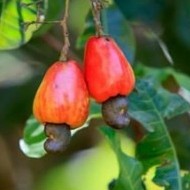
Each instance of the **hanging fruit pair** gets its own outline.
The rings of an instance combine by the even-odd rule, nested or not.
[[[71,134],[70,130],[81,126],[85,121],[88,115],[89,99],[88,90],[90,94],[97,102],[102,103],[102,114],[106,123],[111,126],[118,129],[128,125],[130,120],[127,111],[127,100],[126,96],[133,90],[135,83],[134,73],[129,63],[120,49],[112,38],[103,36],[98,38],[94,36],[89,39],[86,45],[84,61],[85,68],[85,74],[86,84],[83,75],[76,62],[72,60],[64,62],[58,61],[51,66],[46,73],[39,87],[34,100],[33,109],[34,116],[42,123],[45,125],[45,132],[48,138],[43,146],[47,152],[61,152],[67,147],[70,141]]]
[[[70,138],[71,134],[70,130],[81,126],[85,121],[88,115],[89,99],[88,91],[84,79],[82,72],[75,61],[71,60],[65,62],[59,61],[54,63],[47,71],[38,89],[34,100],[33,107],[33,112],[36,119],[45,125],[45,132],[48,138],[45,143],[44,147],[47,152],[60,152],[64,150],[70,142]]]
[[[90,95],[99,103],[102,103],[102,114],[104,119],[106,123],[114,128],[120,129],[129,124],[129,117],[127,111],[127,100],[126,96],[130,94],[133,89],[135,85],[135,79],[133,71],[128,61],[121,50],[113,39],[109,37],[105,36],[92,36],[87,42],[85,49],[84,63],[85,77]]]
[[[92,2],[95,24],[98,36],[91,37],[88,41],[86,45],[84,61],[85,68],[85,74],[86,84],[84,78],[84,77],[76,62],[72,60],[67,61],[67,55],[70,44],[69,41],[66,20],[64,20],[63,29],[65,35],[64,38],[65,43],[62,50],[60,60],[51,66],[46,73],[36,94],[33,105],[33,112],[38,121],[39,121],[45,125],[45,133],[48,138],[43,146],[47,152],[59,152],[64,150],[69,145],[71,134],[70,130],[81,126],[87,118],[89,105],[89,93],[97,102],[102,103],[102,114],[104,119],[107,124],[115,128],[122,128],[129,124],[129,117],[127,111],[127,100],[126,96],[133,90],[135,83],[135,79],[133,71],[123,53],[112,38],[101,35],[102,29],[100,20],[100,11],[98,2]],[[68,6],[66,6],[65,12],[68,13]],[[68,15],[64,14],[66,19]]]

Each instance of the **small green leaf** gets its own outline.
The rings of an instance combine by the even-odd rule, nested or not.
[[[38,122],[37,121],[32,115],[28,120],[27,119],[26,126],[27,126],[24,131],[24,140],[27,144],[31,145],[30,144],[40,143],[38,142],[44,141],[45,137],[44,130],[44,126]]]
[[[46,153],[46,151],[44,149],[43,145],[45,141],[45,140],[38,143],[28,144],[22,139],[20,139],[19,144],[20,148],[25,155],[31,158],[39,158],[43,157]]]
[[[114,180],[109,187],[110,189],[111,190],[143,190],[142,182],[141,177],[143,169],[141,163],[137,160],[134,158],[127,155],[122,151],[120,143],[120,140],[115,130],[112,129],[107,127],[102,127],[101,130],[107,139],[115,153],[118,161],[120,171],[119,174],[118,179]]]
[[[0,3],[1,12],[0,19],[0,50],[5,50],[10,49],[17,48],[24,44],[25,43],[31,38],[34,31],[38,29],[40,25],[30,25],[26,31],[25,24],[23,23],[37,20],[37,16],[38,12],[35,0],[5,0]],[[44,16],[46,8],[47,2],[44,0],[39,4],[40,8],[40,14]]]
[[[46,138],[44,131],[44,126],[37,121],[32,115],[27,121],[25,126],[24,131],[23,139],[20,139],[19,144],[21,149],[23,153],[29,157],[35,158],[39,158],[45,155],[46,153],[43,146],[44,143]]]

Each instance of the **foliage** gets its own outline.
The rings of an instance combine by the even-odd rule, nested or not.
[[[113,179],[108,185],[110,190],[148,189],[149,185],[146,181],[151,170],[153,171],[152,184],[159,189],[176,190],[189,189],[190,178],[188,173],[183,174],[179,162],[184,162],[180,158],[177,147],[174,143],[176,139],[170,133],[170,128],[167,122],[173,120],[190,111],[189,95],[190,91],[190,79],[188,75],[190,72],[188,64],[190,60],[188,55],[190,51],[189,25],[190,16],[189,1],[185,0],[181,2],[173,2],[173,6],[169,1],[160,0],[158,1],[150,0],[146,1],[116,0],[102,12],[102,21],[105,29],[105,33],[110,35],[116,40],[131,63],[133,64],[137,79],[136,84],[136,89],[132,92],[128,98],[129,104],[128,111],[130,116],[138,125],[142,132],[140,140],[136,141],[136,154],[131,156],[122,150],[118,132],[104,126],[100,126],[101,133],[108,141],[116,156],[119,168],[119,173],[116,179]],[[0,3],[0,49],[9,49],[16,48],[28,42],[37,28],[35,25],[30,26],[26,32],[23,26],[23,22],[36,20],[38,12],[35,5],[29,7],[21,5],[21,1],[13,1],[5,0]],[[31,116],[26,123],[24,130],[23,138],[20,141],[20,148],[28,157],[39,158],[46,154],[43,147],[45,137],[42,126]],[[78,36],[76,46],[79,50],[84,50],[84,46],[87,38],[95,32],[91,11],[89,11],[86,17],[85,25],[81,27],[83,32]],[[46,19],[51,20],[55,19],[59,15],[63,5],[62,1],[53,2],[51,1],[42,1],[40,9],[47,16]],[[101,119],[101,110],[100,106],[92,100],[90,114],[88,120],[79,130],[88,127],[91,120]],[[36,42],[31,41],[26,46],[31,44],[38,45],[40,39],[50,27],[46,25],[42,27],[35,33],[39,38]],[[178,128],[178,136],[182,135],[180,131],[182,131],[183,124],[181,119],[175,124]],[[131,131],[127,128],[123,133],[128,136],[131,135]],[[188,133],[180,139],[187,138],[186,142],[189,147]],[[25,0],[24,3],[34,3],[34,0]],[[171,86],[173,84],[170,79],[171,75],[175,83],[175,87]],[[130,128],[135,130],[135,125],[131,122]],[[169,87],[164,85],[169,79]],[[36,92],[32,87],[32,95]],[[169,20],[168,12],[172,13]],[[79,131],[73,130],[72,135]],[[174,66],[168,65],[169,62],[174,64]],[[32,103],[31,96],[27,95]],[[177,71],[178,68],[181,72]]]
[[[174,147],[170,137],[167,131],[166,125],[163,118],[169,118],[182,113],[188,111],[190,107],[187,104],[182,98],[176,95],[169,93],[161,88],[157,88],[157,93],[153,87],[152,89],[150,82],[146,83],[141,80],[140,84],[137,84],[137,92],[135,97],[135,95],[130,98],[130,102],[134,102],[132,109],[131,114],[137,120],[145,127],[150,130],[151,129],[150,133],[145,136],[137,145],[137,158],[142,161],[145,171],[151,167],[155,165],[160,165],[157,167],[155,179],[154,179],[156,183],[169,189],[175,188],[180,189],[181,187],[180,176],[180,172],[179,165]],[[141,112],[141,114],[138,113]]]
[[[27,27],[28,30],[26,30],[26,25],[23,23],[36,20],[36,19],[38,12],[37,7],[34,3],[36,2],[34,0],[14,1],[5,0],[0,3],[1,5],[1,12],[0,33],[0,49],[9,49],[16,48],[22,45],[28,41],[32,36],[32,33],[39,28],[39,25]],[[45,12],[46,8],[46,4],[44,0],[39,5],[40,16],[44,17]]]
[[[129,99],[129,112],[130,116],[138,121],[149,131],[145,138],[137,144],[137,153],[136,157],[143,165],[144,173],[153,166],[158,165],[155,176],[154,181],[161,186],[165,186],[169,189],[175,188],[180,189],[181,187],[179,163],[178,162],[174,146],[170,137],[167,131],[166,125],[163,118],[170,118],[183,113],[190,110],[190,106],[184,99],[177,95],[169,92],[160,87],[156,91],[150,81],[143,81],[142,79],[137,81],[137,92],[132,93]],[[135,189],[136,187],[132,187],[129,185],[134,183],[140,187],[137,189],[142,189],[138,183],[135,183],[137,179],[141,181],[139,177],[141,172],[142,168],[136,159],[127,156],[120,150],[119,139],[118,140],[115,133],[113,130],[103,129],[102,130],[109,140],[111,144],[113,149],[117,155],[120,168],[120,174],[117,181],[114,184],[113,189]],[[97,104],[93,103],[91,111],[92,117],[96,117],[100,110],[96,108]],[[25,129],[25,136],[30,135],[29,125]],[[33,144],[36,144],[35,140],[40,135],[36,133],[36,137],[33,136],[34,140]],[[133,163],[136,168],[130,172],[131,167]],[[38,138],[38,144],[45,139]],[[140,172],[136,174],[131,174],[135,171]],[[130,175],[126,175],[129,171]],[[32,155],[26,154],[30,157]],[[129,179],[125,177],[130,176]],[[131,180],[135,180],[135,182],[130,181]],[[42,128],[39,125],[38,128]]]
[[[107,138],[108,139],[111,146],[117,156],[120,171],[119,174],[118,179],[113,181],[110,185],[109,188],[111,190],[115,190],[130,189],[128,190],[139,189],[139,190],[143,189],[141,177],[142,173],[142,165],[140,162],[133,158],[127,155],[122,151],[121,146],[120,140],[116,134],[117,133],[113,130],[108,128],[103,128],[101,129],[103,133]]]

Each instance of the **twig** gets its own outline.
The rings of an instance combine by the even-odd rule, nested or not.
[[[98,36],[102,36],[104,34],[103,29],[101,22],[101,15],[100,13],[102,8],[103,10],[103,4],[101,0],[91,0],[92,8],[92,12],[95,24],[96,30],[96,35]]]
[[[67,24],[67,22],[69,14],[69,6],[70,0],[65,0],[65,10],[64,15],[62,20],[58,21],[41,21],[37,19],[36,21],[25,22],[24,24],[26,29],[27,28],[31,25],[34,24],[50,24],[55,23],[53,24],[59,23],[61,25],[63,32],[64,40],[64,44],[62,48],[61,53],[59,60],[64,62],[67,61],[68,57],[69,47],[70,47],[69,34]]]
[[[68,28],[67,26],[67,22],[69,14],[69,4],[70,0],[66,0],[65,3],[65,11],[63,19],[60,24],[61,24],[63,30],[64,42],[63,48],[62,48],[60,57],[60,61],[67,61],[68,57],[68,53],[70,45],[69,36]]]

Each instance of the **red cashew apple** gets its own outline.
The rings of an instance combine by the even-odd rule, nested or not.
[[[57,61],[47,71],[38,89],[34,99],[33,107],[33,111],[34,115],[39,122],[44,123],[46,128],[45,130],[46,134],[49,138],[45,144],[45,149],[51,152],[51,151],[55,152],[59,151],[59,147],[65,143],[63,143],[64,139],[67,139],[67,145],[70,138],[66,138],[70,133],[70,129],[74,129],[83,125],[87,118],[88,114],[89,100],[89,96],[84,77],[82,72],[75,61],[71,60],[65,62]],[[67,134],[67,136],[61,135],[62,130],[64,134]],[[60,145],[60,138],[62,143]],[[53,141],[52,146],[50,143]]]
[[[122,51],[116,43],[111,37],[103,36],[99,37],[93,36],[87,42],[85,49],[84,61],[84,65],[85,77],[90,95],[98,102],[103,104],[102,107],[102,113],[105,120],[109,125],[115,128],[122,128],[129,124],[129,118],[127,112],[127,101],[125,96],[130,94],[134,88],[135,84],[135,78],[133,70],[127,59]],[[112,116],[116,114],[115,118],[114,120]]]
[[[96,101],[101,103],[107,100],[112,97],[119,95],[127,95],[133,90],[135,83],[135,79],[133,71],[128,61],[123,53],[116,43],[111,37],[91,37],[87,42],[85,50],[85,56],[84,60],[85,70],[85,76],[87,84],[90,94]]]

